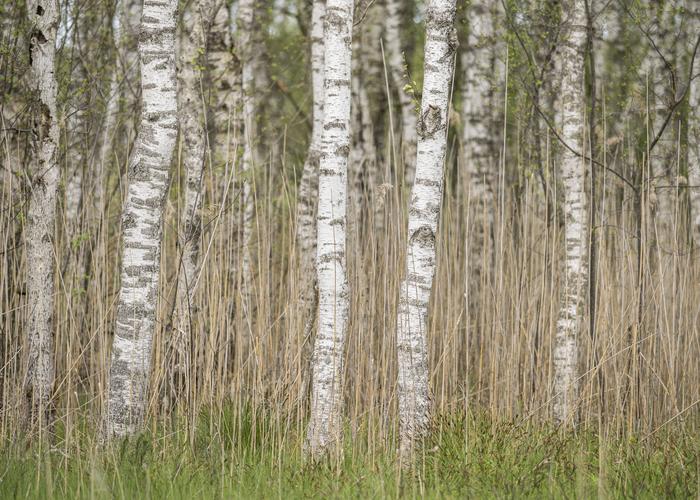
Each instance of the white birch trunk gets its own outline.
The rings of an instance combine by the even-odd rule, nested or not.
[[[112,19],[112,35],[115,51],[115,60],[110,79],[110,83],[101,138],[96,156],[94,187],[94,205],[100,217],[104,203],[105,181],[105,167],[109,160],[112,150],[112,144],[116,128],[119,109],[119,99],[122,93],[123,80],[129,72],[129,68],[124,67],[129,59],[127,48],[127,37],[130,24],[127,18],[130,14],[128,4],[123,0],[117,0]],[[135,12],[131,12],[132,16],[140,15],[140,8],[135,8],[132,1],[131,8]],[[131,73],[135,73],[135,68],[131,68]],[[131,63],[136,64],[132,57]],[[133,18],[131,23],[136,23]]]
[[[202,91],[205,79],[206,53],[206,31],[210,23],[208,17],[212,8],[206,0],[199,0],[192,3],[184,14],[182,24],[182,33],[179,39],[178,70],[178,118],[182,143],[181,159],[185,174],[184,204],[179,233],[179,241],[181,256],[177,279],[175,314],[172,337],[172,366],[181,377],[186,375],[190,366],[189,353],[190,330],[193,308],[192,300],[199,268],[199,259],[201,227],[202,179],[205,156],[206,137],[205,122],[205,103]],[[178,381],[173,380],[173,389],[178,390]]]
[[[426,9],[425,69],[418,134],[415,182],[412,187],[409,206],[407,251],[405,276],[400,287],[397,326],[398,376],[398,397],[400,424],[400,453],[407,457],[427,433],[430,421],[431,403],[429,380],[427,338],[428,306],[435,270],[436,248],[436,236],[442,200],[444,171],[447,137],[448,110],[455,52],[457,44],[454,28],[455,0],[429,0]]]
[[[339,442],[341,435],[343,352],[346,334],[349,296],[345,270],[347,169],[350,141],[352,24],[353,20],[353,0],[327,0],[324,28],[324,103],[319,176],[319,195],[317,225],[317,276],[319,295],[318,331],[315,339],[312,361],[312,382],[311,413],[307,431],[306,452],[316,460]]]
[[[86,110],[88,103],[83,64],[79,57],[74,55],[70,57],[71,70],[69,86],[70,90],[70,110],[66,119],[67,123],[66,132],[67,141],[66,148],[67,165],[64,171],[64,219],[69,247],[78,230],[80,223],[80,212],[84,174],[83,163],[87,146],[84,140],[86,132]],[[77,24],[74,2],[69,2],[65,9],[65,14],[59,24],[58,33],[66,33],[66,45],[63,49],[73,54],[78,53],[80,40],[80,30]]]
[[[270,61],[266,46],[265,33],[270,22],[270,0],[255,0],[253,29],[251,33],[252,46],[251,61],[253,68],[255,85],[254,104],[256,112],[255,127],[257,139],[254,154],[256,165],[268,161],[269,153],[272,149],[272,139],[269,133],[270,123],[270,107],[275,105],[269,102],[272,83],[269,74]]]
[[[110,79],[110,85],[108,93],[104,120],[101,137],[96,156],[93,204],[99,217],[103,208],[105,198],[104,194],[105,190],[105,167],[108,162],[112,152],[112,143],[117,121],[119,106],[120,78],[121,73],[119,70],[119,55],[121,35],[121,24],[119,18],[118,12],[116,10],[112,21],[113,37],[114,43],[117,50],[117,54],[114,67]],[[122,1],[118,0],[116,9],[120,8]]]
[[[585,175],[585,160],[564,147],[561,159],[561,173],[563,184],[565,240],[565,263],[563,287],[553,351],[554,377],[553,417],[556,424],[575,421],[575,404],[578,394],[579,319],[585,296],[585,282],[587,274],[586,254],[587,240],[584,181]],[[560,94],[561,137],[564,142],[576,151],[584,153],[584,115],[585,97],[584,64],[586,37],[586,14],[584,0],[568,0],[562,4],[563,28],[563,40],[557,54],[560,59],[561,71],[563,75]]]
[[[675,190],[672,186],[676,183],[674,148],[676,138],[673,133],[673,123],[669,122],[658,142],[649,154],[650,171],[652,175],[656,205],[654,209],[656,244],[664,245],[669,250],[668,245],[674,237],[673,230],[675,210]],[[643,69],[648,81],[649,100],[651,104],[651,129],[649,135],[650,142],[658,134],[669,111],[671,102],[675,97],[672,93],[671,82],[668,70],[655,49],[650,47],[643,63]],[[651,5],[652,13],[656,18],[655,40],[660,50],[671,60],[674,51],[673,42],[676,36],[672,33],[674,10],[671,2],[659,3]],[[643,89],[645,94],[648,89]]]
[[[151,361],[152,342],[156,324],[163,210],[177,133],[177,109],[175,56],[176,0],[159,1],[144,0],[138,53],[140,57],[142,104],[139,131],[129,164],[129,183],[122,215],[123,243],[121,271],[121,287],[118,300],[117,315],[110,367],[107,408],[104,417],[104,437],[108,439],[134,434],[142,428],[145,414]]]
[[[239,25],[238,42],[241,61],[241,66],[243,101],[243,122],[244,134],[240,173],[243,186],[241,200],[242,241],[241,250],[243,254],[242,259],[242,281],[244,302],[248,302],[252,286],[250,247],[252,236],[255,211],[254,174],[257,161],[256,149],[258,140],[256,124],[257,120],[256,109],[257,104],[255,78],[256,69],[255,54],[255,8],[256,0],[241,0],[238,9],[238,21]],[[252,306],[248,303],[243,306],[248,308]]]
[[[493,224],[494,202],[498,164],[495,147],[493,111],[494,106],[493,85],[495,66],[492,52],[495,41],[492,0],[473,0],[467,12],[470,25],[466,46],[462,53],[461,61],[464,74],[462,93],[462,116],[463,120],[462,139],[462,160],[468,183],[469,203],[471,230],[469,261],[473,287],[470,297],[477,297],[483,271],[484,251],[488,252],[486,261],[491,262],[491,237]]]
[[[231,31],[232,22],[229,9],[225,2],[221,2],[213,16],[212,24],[208,34],[208,56],[210,79],[214,93],[213,125],[209,126],[213,132],[212,142],[216,145],[213,154],[216,163],[228,163],[233,166],[236,151],[240,143],[243,126],[241,120],[241,112],[242,94],[240,69],[237,58],[233,55],[233,45]],[[228,175],[224,180],[228,182]]]
[[[84,133],[85,118],[84,102],[78,97],[77,107],[68,119],[68,134],[70,138],[67,148],[67,155],[68,159],[64,192],[64,216],[70,245],[78,230],[80,223],[80,211],[82,199],[84,170],[83,168],[84,154],[86,146],[81,139]],[[80,79],[80,72],[76,71],[73,76]]]
[[[79,150],[85,146],[72,140],[68,154],[70,159],[68,163],[70,172],[66,172],[67,178],[64,190],[64,214],[68,237],[72,240],[75,235],[80,223],[80,211],[83,186],[83,152]],[[71,131],[78,131],[81,127],[81,122],[85,120],[84,112],[76,111],[75,114],[68,119],[68,126]]]
[[[316,281],[316,244],[315,219],[318,194],[318,171],[321,152],[321,142],[323,122],[324,74],[324,34],[325,0],[315,0],[312,9],[312,22],[310,31],[311,45],[311,73],[313,100],[312,110],[313,114],[312,134],[298,189],[297,214],[297,229],[296,236],[300,262],[301,281],[300,300],[301,311],[305,322],[305,338],[310,336],[316,301],[315,285]]]
[[[689,193],[692,227],[692,235],[696,245],[700,245],[700,79],[696,78],[691,83],[689,99],[688,128],[688,171],[690,188]],[[700,33],[700,5],[696,2],[689,2],[689,8],[687,14],[688,20],[689,46],[693,47]],[[694,68],[700,66],[700,58],[696,57]]]
[[[369,195],[371,200],[369,208],[374,214],[374,227],[380,234],[384,231],[383,198],[378,187],[385,183],[384,172],[378,160],[378,143],[375,133],[376,127],[382,125],[377,124],[382,114],[387,118],[386,107],[386,87],[384,79],[384,66],[381,48],[385,19],[385,6],[380,2],[370,0],[364,4],[362,14],[366,11],[365,18],[361,23],[361,38],[360,53],[355,57],[363,62],[361,69],[363,84],[360,89],[360,99],[362,126],[362,138],[364,150],[365,164],[363,168],[365,183],[365,195]]]
[[[348,173],[348,193],[347,236],[350,241],[356,241],[362,221],[363,178],[365,174],[365,164],[369,160],[369,150],[373,142],[373,137],[369,137],[370,143],[366,145],[367,134],[365,130],[367,121],[371,121],[368,98],[361,76],[360,59],[356,56],[352,62],[351,91],[351,148],[349,156]],[[354,41],[353,53],[361,55],[361,37],[356,37]]]
[[[53,317],[54,275],[54,229],[59,171],[57,161],[59,134],[56,100],[57,86],[55,75],[55,54],[56,36],[59,20],[58,4],[53,0],[28,0],[27,8],[31,30],[30,46],[31,80],[37,101],[34,123],[34,140],[32,156],[32,180],[27,225],[26,243],[28,312],[27,333],[27,372],[25,383],[30,425],[41,428],[49,423],[50,401],[54,379]]]
[[[393,82],[397,89],[401,115],[401,149],[404,168],[404,182],[409,188],[412,184],[415,175],[416,163],[417,125],[418,120],[415,109],[413,93],[410,87],[411,83],[407,77],[404,56],[401,46],[400,31],[400,0],[386,0],[386,22],[385,29],[387,62]]]

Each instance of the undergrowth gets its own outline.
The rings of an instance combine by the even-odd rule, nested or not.
[[[58,425],[50,445],[7,439],[2,444],[3,461],[0,470],[0,498],[110,498],[129,499],[168,498],[371,498],[386,497],[465,498],[592,498],[694,498],[699,494],[700,436],[678,425],[641,438],[603,437],[593,430],[563,431],[539,424],[494,422],[483,416],[444,415],[436,421],[435,430],[411,466],[399,466],[393,444],[371,442],[370,434],[363,429],[347,431],[344,455],[316,464],[305,462],[302,453],[303,436],[274,416],[227,410],[202,413],[195,429],[188,430],[182,422],[161,423],[134,439],[104,447],[86,422],[68,443]]]

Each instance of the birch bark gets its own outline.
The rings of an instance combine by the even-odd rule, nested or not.
[[[305,325],[305,339],[310,337],[316,303],[316,269],[315,265],[316,251],[315,215],[318,192],[318,171],[321,152],[321,143],[323,123],[324,69],[324,36],[325,0],[314,0],[310,33],[311,43],[311,71],[313,100],[312,111],[313,115],[312,136],[299,185],[297,208],[297,245],[300,257],[301,282],[300,303]]]
[[[181,254],[180,267],[178,271],[174,327],[172,335],[172,353],[174,357],[171,365],[180,376],[186,376],[190,365],[189,352],[190,330],[193,308],[192,300],[199,267],[198,259],[200,250],[202,187],[202,178],[205,159],[206,134],[205,125],[205,99],[202,93],[205,78],[206,58],[206,33],[210,23],[208,18],[212,7],[206,0],[197,0],[184,12],[178,59],[178,120],[180,124],[180,135],[183,142],[181,157],[185,175],[184,205],[179,234],[179,241]]]
[[[59,24],[58,33],[66,33],[66,41],[64,49],[71,54],[69,58],[69,63],[72,67],[69,81],[71,110],[66,117],[67,125],[66,130],[67,144],[66,149],[67,165],[64,171],[64,218],[67,236],[70,244],[76,235],[80,225],[80,212],[83,187],[85,153],[88,148],[85,138],[87,134],[86,125],[86,111],[89,105],[89,100],[83,63],[78,55],[80,48],[80,39],[82,24],[88,20],[80,17],[80,13],[76,8],[74,2],[68,2],[65,9],[65,14]]]
[[[26,258],[29,265],[27,271],[28,318],[27,329],[27,373],[25,381],[30,426],[42,428],[49,424],[50,400],[54,381],[53,308],[54,286],[54,228],[59,171],[57,160],[59,133],[56,101],[57,85],[55,75],[55,56],[56,36],[59,20],[58,3],[54,0],[28,0],[27,8],[31,30],[30,46],[31,76],[36,106],[33,135],[32,154],[32,177],[26,236]]]
[[[243,185],[241,203],[242,233],[242,268],[243,294],[246,303],[250,293],[252,282],[250,248],[255,209],[254,198],[254,174],[257,161],[256,150],[257,146],[256,107],[257,103],[255,77],[257,66],[254,52],[255,48],[256,31],[255,14],[256,0],[241,0],[238,9],[238,37],[239,52],[241,59],[241,70],[243,101],[243,126],[244,130],[243,149],[240,172]],[[247,303],[246,308],[251,306]]]
[[[117,0],[112,19],[112,35],[115,51],[115,62],[110,78],[110,83],[101,138],[96,156],[94,188],[94,205],[100,214],[104,204],[105,176],[105,168],[111,154],[113,141],[118,119],[120,97],[123,92],[123,85],[127,75],[136,73],[135,68],[129,68],[128,65],[135,66],[137,61],[129,52],[128,47],[129,38],[138,25],[137,19],[140,18],[141,11],[140,2]]]
[[[312,361],[312,381],[311,414],[307,430],[306,451],[311,458],[318,459],[340,441],[341,433],[343,354],[346,333],[349,295],[345,270],[347,169],[350,146],[351,72],[353,0],[327,0],[324,27],[324,103],[319,172],[319,196],[317,222],[317,278],[319,294],[318,332],[315,339]]]
[[[696,78],[691,83],[689,100],[688,129],[689,136],[688,163],[689,183],[691,187],[689,191],[692,226],[692,235],[696,245],[700,245],[700,79]],[[688,19],[688,33],[690,34],[688,42],[692,48],[700,33],[700,4],[690,1],[688,5],[687,15]],[[696,55],[695,68],[700,63]]]
[[[464,122],[462,133],[462,155],[463,165],[468,179],[469,207],[471,214],[470,270],[475,291],[480,286],[485,251],[489,252],[485,261],[491,262],[494,190],[498,165],[495,149],[493,110],[493,82],[495,67],[492,49],[496,42],[492,10],[492,0],[473,0],[468,8],[467,15],[470,25],[466,46],[462,54],[461,61],[464,74],[462,93],[462,115]],[[477,297],[478,293],[471,292],[470,297]]]
[[[86,119],[85,110],[81,107],[85,104],[78,101],[78,106],[67,120],[72,139],[69,144],[67,153],[68,159],[68,169],[64,192],[64,214],[68,236],[71,241],[80,227],[80,213],[82,201],[84,170],[84,154],[86,146],[80,137],[86,133],[84,128]],[[79,75],[74,73],[74,78],[79,79]]]
[[[676,182],[676,171],[674,163],[674,145],[676,139],[672,131],[674,127],[669,123],[655,146],[649,153],[649,162],[656,201],[654,216],[656,244],[668,244],[674,236],[674,224],[676,191],[673,187]],[[648,81],[648,90],[650,94],[651,110],[651,121],[650,140],[658,134],[669,111],[671,102],[675,97],[665,64],[655,49],[650,47],[643,63],[643,69]],[[651,7],[657,29],[655,35],[656,42],[660,51],[668,58],[672,58],[675,38],[672,33],[674,24],[674,10],[672,2],[655,2]]]
[[[401,138],[402,142],[401,149],[404,168],[404,181],[409,188],[412,184],[415,175],[416,163],[417,125],[418,121],[411,91],[404,60],[404,55],[401,48],[400,29],[400,0],[386,0],[386,23],[385,28],[387,60],[393,82],[397,89],[401,115]]]
[[[364,171],[367,193],[372,196],[372,209],[375,213],[375,223],[379,220],[381,212],[375,199],[377,195],[377,187],[385,182],[383,171],[378,160],[378,151],[381,147],[381,138],[375,135],[375,131],[384,129],[382,119],[388,116],[386,105],[383,59],[381,49],[381,41],[383,34],[385,8],[383,3],[370,0],[361,12],[366,12],[364,20],[361,25],[361,42],[360,51],[356,58],[363,60],[362,73],[362,80],[363,84],[360,91],[360,100],[362,123],[362,136],[365,160]]]
[[[587,268],[585,257],[587,240],[584,184],[585,160],[564,147],[561,159],[561,173],[563,184],[565,240],[565,264],[563,289],[559,312],[553,353],[554,371],[553,417],[556,424],[561,424],[575,419],[574,406],[578,393],[579,318],[584,299]],[[563,41],[558,52],[562,74],[560,101],[561,136],[563,141],[576,151],[584,152],[584,125],[583,121],[585,100],[584,65],[587,21],[584,0],[568,0],[562,4],[563,28]]]
[[[123,437],[137,432],[143,427],[151,362],[152,343],[156,322],[163,210],[177,133],[177,109],[175,55],[175,36],[177,0],[145,0],[138,46],[141,74],[142,108],[139,131],[129,165],[129,183],[122,218],[123,239],[122,244],[121,284],[109,375],[108,398],[103,430],[106,439]]]
[[[215,145],[214,157],[218,163],[234,163],[234,155],[241,139],[243,125],[241,121],[241,110],[242,94],[240,69],[237,58],[233,52],[233,45],[231,33],[231,18],[230,11],[225,2],[221,2],[213,16],[212,24],[208,34],[207,51],[212,88],[215,94],[214,100],[216,104],[213,112],[212,141]]]
[[[364,185],[366,181],[372,182],[368,172],[374,170],[370,165],[376,164],[376,153],[371,113],[369,105],[369,97],[365,86],[364,73],[361,68],[359,57],[354,57],[352,64],[351,91],[351,130],[352,144],[349,156],[348,175],[348,195],[347,234],[350,239],[356,241],[362,230],[364,207]],[[361,37],[357,37],[354,41],[353,53],[361,54],[362,42]]]
[[[442,200],[444,171],[447,137],[448,109],[455,51],[457,46],[456,35],[454,28],[455,0],[429,0],[426,10],[425,68],[418,135],[415,182],[411,191],[408,222],[408,238],[405,277],[400,286],[397,325],[399,428],[401,455],[408,456],[428,432],[431,408],[428,365],[427,336],[428,305],[435,271],[436,235]]]

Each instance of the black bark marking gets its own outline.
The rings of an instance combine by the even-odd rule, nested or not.
[[[434,246],[435,236],[433,230],[428,226],[423,225],[412,233],[410,240],[411,244],[416,244],[422,247]]]
[[[418,126],[419,135],[424,138],[434,136],[436,132],[437,132],[443,128],[442,118],[440,110],[437,106],[429,105],[425,112],[421,115]]]

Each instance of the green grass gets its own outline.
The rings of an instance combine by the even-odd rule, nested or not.
[[[377,498],[381,497],[474,498],[587,498],[602,495],[609,498],[695,498],[699,495],[700,437],[676,428],[643,440],[623,439],[600,440],[594,432],[558,433],[549,428],[492,422],[483,418],[442,418],[412,469],[401,469],[396,463],[394,450],[374,442],[372,446],[361,432],[347,440],[343,458],[314,466],[302,459],[299,433],[284,430],[284,421],[258,415],[225,411],[219,415],[203,414],[194,433],[188,434],[182,426],[154,429],[131,441],[107,449],[97,446],[86,428],[74,429],[70,439],[58,425],[54,444],[48,449],[4,441],[0,466],[0,498],[124,498],[129,500],[155,498]]]

